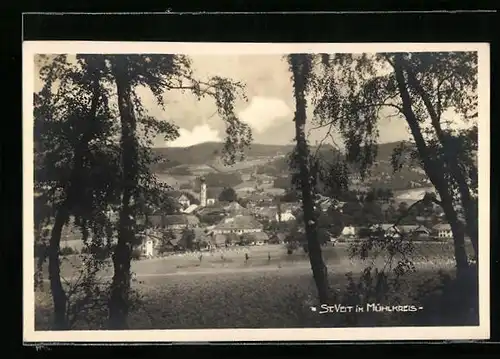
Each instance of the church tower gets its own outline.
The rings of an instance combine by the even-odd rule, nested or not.
[[[206,207],[207,203],[207,189],[205,181],[205,180],[202,176],[201,181],[200,200],[200,206],[202,207]]]

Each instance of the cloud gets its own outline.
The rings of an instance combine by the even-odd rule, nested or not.
[[[187,147],[201,143],[206,142],[221,142],[222,140],[219,135],[219,131],[212,129],[209,125],[205,124],[203,125],[196,126],[191,130],[189,130],[182,128],[179,129],[179,136],[176,140],[166,143],[170,147]]]
[[[281,99],[255,96],[251,100],[248,106],[237,115],[244,122],[250,125],[252,129],[260,133],[271,127],[275,126],[279,120],[288,119],[288,117],[292,115],[292,112],[285,102]]]

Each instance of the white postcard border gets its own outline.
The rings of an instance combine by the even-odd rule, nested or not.
[[[178,43],[152,42],[105,42],[83,41],[25,41],[23,46],[23,232],[23,337],[25,342],[216,342],[269,341],[324,341],[391,340],[459,340],[488,339],[490,334],[490,241],[489,237],[490,219],[490,130],[490,55],[488,43],[285,43]],[[33,210],[33,116],[34,54],[119,53],[170,53],[206,55],[244,54],[330,53],[409,52],[434,52],[438,51],[477,51],[479,60],[478,88],[479,102],[479,183],[478,188],[480,201],[479,212],[479,246],[481,253],[478,264],[480,281],[479,285],[480,325],[472,327],[406,327],[263,329],[132,330],[120,331],[35,331],[34,285]]]

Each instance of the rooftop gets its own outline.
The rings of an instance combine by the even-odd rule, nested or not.
[[[196,216],[192,215],[186,215],[182,214],[180,215],[156,215],[148,216],[147,219],[150,225],[157,227],[163,227],[171,225],[199,225],[199,220]],[[141,220],[144,222],[144,219]]]
[[[220,229],[218,230],[225,229],[260,229],[263,227],[261,223],[257,221],[254,217],[245,215],[223,219],[218,225],[216,225],[214,229]]]
[[[451,228],[450,224],[446,223],[441,223],[443,224],[438,224],[433,227],[432,229],[437,230],[451,230]]]

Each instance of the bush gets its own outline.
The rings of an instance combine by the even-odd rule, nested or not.
[[[60,255],[62,256],[78,254],[78,251],[70,247],[64,247],[60,249]]]
[[[139,260],[142,256],[142,251],[139,249],[134,249],[131,254],[131,259],[134,260]]]
[[[35,243],[34,248],[34,254],[35,258],[40,258],[45,256],[47,250],[47,246],[45,244],[41,243]]]
[[[425,325],[437,323],[448,325],[464,325],[463,321],[466,320],[468,325],[479,325],[478,278],[477,266],[473,264],[469,268],[467,273],[460,280],[440,270],[438,279],[433,281],[429,280],[424,282],[417,288],[417,292],[414,296],[414,300],[418,301],[426,309],[425,314],[417,318]]]

